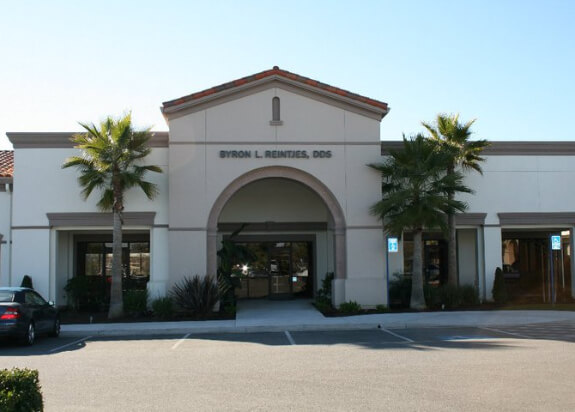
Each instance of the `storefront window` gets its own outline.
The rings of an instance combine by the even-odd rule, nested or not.
[[[111,276],[113,255],[111,242],[77,242],[78,257],[77,260],[78,275],[95,276]],[[124,242],[122,245],[122,256],[123,274],[125,278],[131,279],[135,278],[148,280],[150,273],[150,251],[149,242],[139,241],[134,242]]]

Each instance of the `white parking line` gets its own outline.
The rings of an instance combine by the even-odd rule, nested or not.
[[[92,336],[88,336],[83,338],[82,338],[70,343],[58,347],[50,350],[50,352],[55,352],[63,349],[68,347],[85,341],[91,338],[92,338]]]
[[[533,339],[533,338],[528,336],[516,333],[514,333],[506,331],[493,328],[484,327],[480,327],[480,329],[482,329],[494,332],[505,334],[517,337],[529,339]]]
[[[385,332],[391,335],[403,340],[407,342],[413,343],[414,341],[408,338],[395,333],[385,328],[380,326],[381,331]]]
[[[191,335],[191,333],[189,333],[187,334],[177,342],[173,345],[171,349],[174,350]]]
[[[289,331],[285,330],[287,331],[284,331],[284,332],[286,336],[286,337],[291,345],[297,345],[294,340]]]

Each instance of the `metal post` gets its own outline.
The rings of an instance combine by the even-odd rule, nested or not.
[[[549,248],[550,254],[550,300],[552,304],[555,304],[554,279],[554,274],[555,270],[554,265],[554,255],[552,247],[552,242],[550,242],[550,250]]]
[[[560,255],[561,266],[562,284],[562,289],[564,292],[565,286],[565,280],[564,255],[564,251],[565,249],[562,244],[562,247]]]
[[[386,284],[387,304],[388,308],[390,307],[389,282],[389,236],[386,235],[385,247],[386,253]]]

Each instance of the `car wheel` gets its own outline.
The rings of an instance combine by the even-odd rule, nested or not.
[[[59,318],[56,318],[54,322],[54,325],[52,330],[50,334],[50,336],[54,337],[58,337],[60,334],[61,327],[60,320]]]
[[[33,322],[29,322],[25,335],[23,336],[22,343],[26,345],[31,345],[34,343],[35,339],[35,327]]]

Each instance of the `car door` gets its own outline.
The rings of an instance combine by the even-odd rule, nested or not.
[[[51,312],[52,308],[40,295],[33,291],[26,291],[25,299],[25,303],[29,308],[31,312],[31,316],[34,320],[37,331],[44,332],[50,330],[52,322],[51,317]]]

